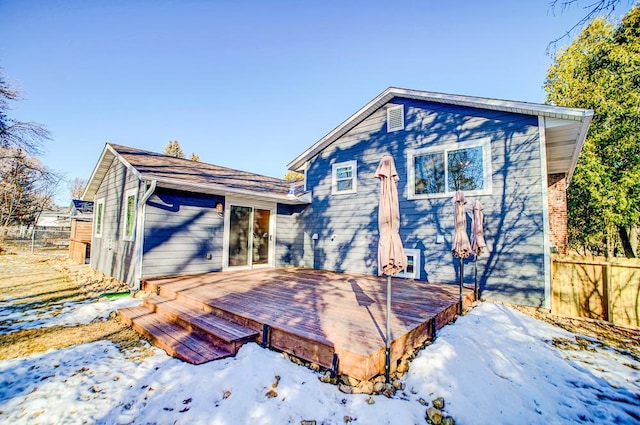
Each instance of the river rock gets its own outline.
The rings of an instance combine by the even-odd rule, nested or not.
[[[438,397],[432,401],[433,407],[434,407],[441,410],[444,409],[445,405],[445,401],[443,397]]]
[[[433,407],[431,407],[427,409],[426,416],[428,423],[435,425],[441,425],[443,416],[442,411]]]

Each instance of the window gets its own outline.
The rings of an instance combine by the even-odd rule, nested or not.
[[[404,105],[399,105],[387,108],[387,132],[392,132],[404,129]]]
[[[397,274],[398,277],[413,279],[420,279],[420,257],[421,253],[419,249],[405,249],[405,253],[407,258],[407,264],[405,270]]]
[[[95,214],[94,235],[97,237],[102,237],[103,230],[104,224],[104,198],[96,200],[95,207],[94,212],[95,210]]]
[[[450,195],[459,190],[469,194],[489,194],[491,190],[490,144],[488,138],[483,140],[463,143],[454,143],[435,148],[428,148],[409,151],[407,158],[409,189],[408,195],[410,199],[446,196]]]
[[[136,197],[137,189],[131,189],[126,192],[125,201],[124,228],[123,239],[131,241],[134,240],[135,227],[136,215]]]
[[[357,161],[350,161],[333,164],[332,169],[332,194],[339,194],[356,193],[357,189]]]

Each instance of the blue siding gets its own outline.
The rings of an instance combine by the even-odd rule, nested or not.
[[[305,236],[299,225],[299,218],[305,206],[294,206],[279,204],[277,205],[276,230],[276,247],[275,264],[277,267],[284,266],[312,266],[312,264],[306,264],[304,256],[304,246]]]
[[[216,203],[224,203],[224,198],[220,196],[199,194],[158,189],[145,205],[145,226],[143,276],[190,274],[218,271],[222,269],[222,253],[224,218],[214,210]]]
[[[124,201],[126,190],[139,187],[139,181],[134,173],[117,160],[114,160],[95,194],[95,200],[104,199],[103,231],[101,237],[95,237],[95,229],[92,237],[91,256],[91,267],[126,283],[132,287],[138,286],[136,270],[137,265],[135,253],[139,237],[132,241],[123,240],[125,205]]]
[[[369,273],[377,272],[377,212],[379,181],[373,176],[382,155],[391,154],[395,160],[400,179],[398,186],[400,196],[401,236],[406,248],[419,248],[422,253],[421,280],[456,283],[458,279],[458,260],[451,255],[453,206],[450,198],[407,200],[407,150],[487,138],[491,139],[492,191],[490,195],[468,196],[468,207],[477,197],[485,206],[485,235],[489,249],[478,261],[478,273],[484,295],[490,298],[535,305],[541,304],[544,296],[543,213],[542,186],[537,117],[395,98],[392,104],[405,104],[405,130],[387,133],[385,107],[378,110],[311,160],[307,172],[307,184],[313,195],[313,202],[301,215],[300,230],[309,234],[318,233],[320,237],[312,253],[314,268]],[[331,164],[354,159],[358,161],[358,193],[349,195],[331,195]],[[472,262],[467,261],[464,275],[465,283],[473,284]],[[444,243],[435,243],[438,236],[444,237]]]

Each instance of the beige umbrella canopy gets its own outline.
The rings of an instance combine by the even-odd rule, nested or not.
[[[484,238],[483,229],[484,216],[483,207],[479,200],[475,200],[472,206],[472,226],[471,249],[472,252],[476,257],[480,255],[485,251],[486,247],[486,243]]]
[[[380,194],[378,215],[379,233],[378,256],[378,275],[387,275],[387,294],[385,352],[386,357],[385,370],[385,376],[388,383],[390,380],[390,342],[391,338],[390,323],[391,297],[391,276],[395,275],[406,267],[406,258],[401,240],[399,235],[400,219],[397,185],[398,177],[393,157],[385,154],[381,160],[375,174],[376,178],[380,178]]]
[[[454,235],[452,251],[455,257],[460,258],[468,258],[471,252],[471,245],[466,230],[466,215],[465,208],[466,200],[462,191],[457,191],[454,196],[453,200],[454,206]]]
[[[454,232],[452,252],[455,257],[459,258],[459,305],[460,315],[463,311],[462,291],[464,268],[463,258],[468,258],[471,252],[471,247],[466,230],[466,216],[465,207],[466,201],[462,192],[457,190],[453,198],[454,208]]]
[[[478,256],[482,254],[486,249],[486,243],[484,237],[483,230],[484,216],[483,207],[480,201],[476,199],[472,206],[472,227],[471,250],[475,258],[474,261],[474,296],[476,300],[479,298],[479,294],[477,280],[477,266]]]
[[[406,258],[401,240],[399,234],[400,216],[397,186],[398,176],[393,157],[388,154],[382,158],[376,171],[376,177],[380,179],[380,192],[378,218],[379,229],[378,260],[378,275],[384,274],[388,276],[395,275],[406,268]]]

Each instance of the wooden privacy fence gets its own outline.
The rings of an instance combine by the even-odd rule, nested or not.
[[[552,313],[576,317],[585,317],[609,321],[618,325],[640,327],[640,260],[622,259],[587,258],[554,256],[553,261],[552,294]]]

